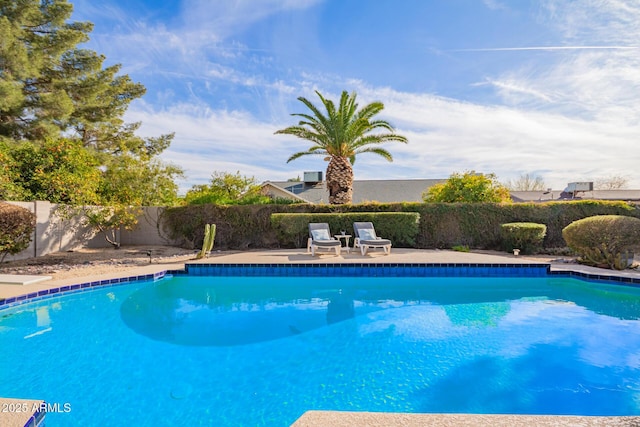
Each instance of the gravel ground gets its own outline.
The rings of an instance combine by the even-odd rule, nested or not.
[[[197,251],[168,246],[128,246],[116,250],[111,248],[91,249],[79,249],[74,251],[53,253],[42,257],[0,263],[0,274],[50,275],[55,279],[62,279],[113,272],[120,272],[132,267],[154,264],[181,264],[187,261],[195,259]]]

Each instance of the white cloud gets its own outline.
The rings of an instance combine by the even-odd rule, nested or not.
[[[494,172],[503,181],[534,171],[541,174],[547,184],[559,190],[573,180],[592,180],[604,175],[634,174],[636,159],[628,154],[634,150],[636,137],[640,132],[640,127],[620,127],[618,122],[595,121],[568,117],[559,114],[520,110],[504,106],[483,106],[429,95],[403,93],[387,88],[357,87],[361,103],[382,99],[386,107],[381,116],[397,126],[398,131],[409,138],[409,144],[391,143],[385,146],[395,157],[393,164],[371,154],[361,156],[354,166],[358,179],[380,179],[382,169],[386,178],[444,178],[455,172],[474,170],[485,173]],[[142,121],[144,134],[153,135],[175,131],[177,137],[164,158],[176,161],[188,170],[189,185],[209,180],[212,170],[240,171],[244,174],[256,176],[260,180],[285,179],[299,174],[304,170],[322,170],[327,166],[319,156],[286,164],[286,159],[293,153],[307,148],[309,143],[288,136],[274,135],[274,131],[292,123],[287,122],[273,123],[261,121],[244,111],[216,111],[204,106],[182,104],[159,112],[145,105],[130,112],[127,120]]]
[[[308,148],[308,143],[273,132],[294,122],[288,113],[303,111],[303,106],[295,101],[297,95],[315,99],[314,88],[334,99],[344,87],[358,92],[361,103],[380,100],[387,105],[382,115],[411,140],[408,145],[392,143],[385,146],[396,158],[392,164],[374,155],[363,155],[355,164],[356,179],[395,178],[445,178],[452,173],[470,170],[496,173],[501,180],[515,179],[521,174],[535,172],[557,190],[573,180],[590,180],[609,175],[636,175],[636,149],[640,126],[640,104],[637,100],[640,86],[640,49],[636,48],[640,37],[640,5],[636,2],[581,0],[550,0],[544,3],[539,19],[564,37],[556,46],[498,47],[506,55],[523,55],[520,49],[542,50],[544,61],[533,55],[525,61],[512,62],[496,75],[480,76],[477,84],[494,90],[501,104],[471,103],[425,93],[412,93],[388,87],[371,86],[366,81],[302,70],[288,71],[287,78],[269,76],[267,68],[240,66],[253,50],[234,38],[235,34],[270,15],[295,8],[309,8],[320,2],[315,0],[217,1],[193,0],[186,3],[171,27],[121,16],[120,29],[100,37],[103,46],[119,53],[118,60],[129,68],[174,78],[190,88],[199,80],[201,90],[214,92],[214,82],[225,81],[239,91],[252,92],[251,102],[267,111],[258,118],[245,107],[211,107],[205,96],[193,88],[189,102],[176,100],[177,87],[154,94],[164,107],[137,101],[127,114],[127,121],[143,121],[142,134],[153,136],[176,131],[176,139],[164,157],[187,169],[186,187],[208,181],[213,170],[239,171],[262,180],[286,179],[307,170],[323,170],[327,165],[316,157],[285,164],[290,154]],[[500,7],[500,1],[484,0],[488,8]],[[630,181],[631,187],[640,187],[640,181]],[[269,57],[259,57],[267,64]]]
[[[143,123],[139,133],[143,136],[154,136],[175,132],[175,139],[171,146],[162,156],[164,160],[182,167],[186,172],[186,180],[181,186],[182,193],[193,185],[208,182],[213,171],[224,171],[232,173],[239,171],[244,175],[256,177],[257,181],[287,179],[297,175],[297,168],[286,164],[287,158],[294,152],[304,148],[299,142],[273,134],[279,127],[273,124],[259,121],[246,112],[221,110],[216,111],[202,105],[190,104],[180,104],[164,110],[156,110],[146,103],[139,103],[127,113],[126,121]]]

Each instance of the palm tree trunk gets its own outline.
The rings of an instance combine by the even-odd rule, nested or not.
[[[350,204],[352,201],[353,189],[353,169],[348,157],[332,156],[331,157],[326,173],[326,182],[329,193],[329,204]]]

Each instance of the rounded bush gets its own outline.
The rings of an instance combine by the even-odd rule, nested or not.
[[[501,224],[501,235],[504,247],[506,251],[510,252],[514,249],[519,249],[524,254],[531,254],[541,249],[543,240],[546,234],[547,229],[546,225],[542,224],[526,222],[509,223]]]
[[[7,254],[16,254],[22,251],[28,247],[31,241],[36,224],[36,217],[32,212],[19,206],[0,202],[0,262],[2,262]]]
[[[624,253],[637,250],[640,246],[640,219],[632,217],[617,215],[600,215],[586,218],[573,222],[563,229],[562,234],[568,246],[580,255],[580,261],[586,264],[617,269],[627,268],[628,263],[624,261]]]

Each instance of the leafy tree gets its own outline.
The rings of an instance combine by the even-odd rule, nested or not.
[[[54,118],[67,119],[71,113],[73,102],[63,87],[65,83],[61,71],[61,56],[64,52],[71,51],[77,44],[88,41],[87,33],[91,30],[91,23],[66,23],[73,7],[63,1],[30,1],[0,0],[0,86],[0,134],[16,139],[32,137],[43,137],[55,133],[59,128]]]
[[[88,41],[88,34],[92,29],[92,23],[67,22],[71,15],[72,5],[63,0],[40,1],[36,0],[1,0],[0,5],[0,36],[3,41],[0,45],[0,61],[1,65],[0,90],[7,96],[0,109],[0,135],[5,135],[17,140],[51,136],[65,129],[65,125],[73,112],[74,101],[66,88],[74,81],[68,71],[78,74],[85,67],[76,45]],[[74,57],[78,57],[79,61],[74,64]]]
[[[511,180],[504,185],[510,190],[515,191],[542,191],[548,189],[543,179],[539,176],[527,174],[521,175],[518,179],[511,181]]]
[[[494,174],[482,174],[469,171],[462,174],[458,173],[453,173],[445,183],[437,184],[427,189],[423,196],[424,202],[457,203],[500,202],[511,202],[510,194],[507,188],[499,183]]]
[[[267,196],[260,194],[260,187],[257,183],[254,177],[250,177],[242,176],[238,170],[235,174],[215,171],[212,175],[211,183],[208,185],[195,185],[187,193],[184,201],[188,204],[247,204],[268,203],[272,200]]]
[[[95,155],[84,148],[79,141],[64,138],[54,139],[50,138],[40,144],[29,142],[23,142],[13,148],[13,158],[16,164],[17,174],[14,182],[23,189],[23,200],[45,200],[55,203],[62,203],[74,205],[99,203],[99,198],[96,193],[102,180],[101,172],[98,168],[99,163]]]
[[[84,145],[111,152],[131,136],[131,129],[135,130],[139,124],[124,125],[122,117],[131,101],[142,96],[145,92],[144,85],[132,82],[128,75],[116,76],[122,66],[118,64],[106,68],[102,67],[105,57],[89,50],[80,49],[76,46],[87,41],[94,25],[89,22],[69,22],[73,7],[65,0],[0,0],[0,64],[0,134],[16,140],[38,140],[62,134],[79,136]]]
[[[117,250],[120,246],[118,239],[118,230],[122,229],[131,230],[135,228],[139,216],[142,212],[142,208],[135,206],[128,206],[120,203],[103,206],[84,206],[81,210],[89,225],[98,231],[103,233],[106,241],[112,245]]]
[[[286,162],[289,162],[305,155],[323,155],[329,162],[326,172],[326,178],[330,204],[339,204],[352,203],[353,165],[358,154],[369,152],[377,154],[392,162],[391,153],[376,145],[389,141],[408,142],[405,137],[394,133],[394,128],[386,121],[372,118],[384,109],[383,103],[378,101],[370,103],[358,110],[355,92],[350,95],[344,90],[337,109],[332,101],[324,98],[317,90],[316,92],[325,109],[325,113],[304,97],[298,98],[313,114],[297,113],[291,115],[303,118],[295,125],[279,130],[274,133],[292,135],[312,142],[314,144],[307,150],[293,154]]]
[[[100,187],[97,192],[101,206],[84,206],[82,212],[90,225],[104,234],[105,239],[116,248],[121,247],[117,237],[117,231],[121,229],[131,230],[137,225],[137,221],[142,211],[140,206],[174,205],[177,201],[177,187],[174,178],[182,176],[182,170],[173,166],[164,164],[156,159],[141,158],[128,154],[112,157],[111,162],[104,172]]]
[[[0,139],[0,200],[23,200],[25,197],[25,192],[20,185],[16,184],[18,177],[18,163],[14,160],[11,148],[8,144]]]
[[[111,156],[128,155],[136,156],[143,164],[150,164],[149,159],[158,155],[170,145],[174,135],[170,134],[152,138],[143,138],[135,135],[141,123],[124,123],[123,117],[131,101],[144,95],[145,89],[142,84],[132,82],[128,75],[118,75],[121,68],[120,64],[103,68],[105,57],[87,49],[79,49],[77,45],[87,41],[93,26],[90,22],[71,22],[72,5],[65,0],[0,0],[0,101],[0,135],[18,142],[28,140],[35,142],[62,136],[79,140],[90,151],[105,154],[98,159],[103,167],[109,167]]]
[[[180,168],[164,163],[155,158],[142,158],[128,154],[111,157],[103,175],[103,179],[98,192],[102,204],[119,204],[137,206],[164,206],[176,204],[178,187],[174,180],[182,177],[183,173]]]
[[[92,23],[70,21],[73,6],[65,0],[0,0],[0,140],[5,142],[0,148],[0,195],[25,200],[40,199],[75,205],[106,204],[101,215],[93,214],[89,219],[99,230],[117,226],[129,226],[134,206],[145,204],[174,204],[177,198],[177,187],[174,180],[183,173],[179,168],[161,162],[157,156],[171,144],[173,133],[145,139],[136,135],[141,123],[125,123],[123,117],[130,103],[145,94],[144,86],[119,73],[121,68],[119,64],[103,68],[105,57],[90,50],[78,48],[79,44],[86,42],[93,27]]]

